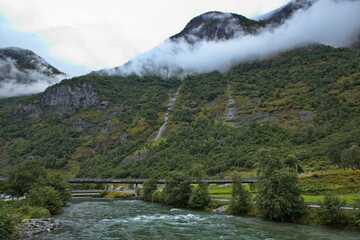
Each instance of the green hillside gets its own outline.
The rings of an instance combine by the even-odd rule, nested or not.
[[[360,50],[345,48],[337,48],[315,45],[290,51],[269,58],[240,64],[223,74],[216,72],[194,75],[181,79],[165,79],[155,76],[138,77],[102,76],[94,73],[65,81],[48,89],[45,93],[29,97],[1,100],[0,127],[0,174],[5,174],[5,167],[29,160],[41,160],[47,168],[80,177],[148,177],[152,175],[164,176],[170,171],[181,171],[195,175],[200,171],[209,177],[224,176],[235,170],[252,171],[256,166],[256,152],[262,148],[273,148],[299,159],[307,170],[323,170],[340,164],[342,152],[354,145],[360,146]],[[84,83],[90,85],[92,91],[98,94],[99,100],[88,107],[79,107],[70,111],[62,110],[68,106],[53,107],[48,110],[26,113],[33,109],[40,109],[44,104],[44,98],[61,86],[68,85],[79,86]],[[153,141],[163,121],[170,95],[174,96],[180,86],[180,91],[169,113],[169,119],[161,141]]]

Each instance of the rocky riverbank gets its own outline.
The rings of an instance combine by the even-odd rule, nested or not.
[[[63,225],[59,222],[58,222],[51,218],[39,218],[37,219],[29,219],[23,220],[21,225],[20,228],[19,234],[21,239],[30,239],[40,234],[50,232],[58,229]]]

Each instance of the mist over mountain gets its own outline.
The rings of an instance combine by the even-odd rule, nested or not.
[[[141,75],[152,74],[158,74],[166,77],[209,72],[216,70],[224,73],[233,65],[247,60],[260,59],[297,47],[315,43],[329,45],[335,47],[345,47],[353,45],[357,41],[360,34],[360,1],[310,0],[295,0],[281,8],[266,15],[259,21],[252,20],[242,16],[230,13],[210,12],[199,16],[190,21],[183,31],[166,40],[158,46],[132,59],[122,66],[111,69],[102,70],[101,73],[126,75],[133,74]]]
[[[58,70],[32,51],[15,47],[6,48],[0,49],[0,98],[32,94],[40,92],[46,89],[47,87],[59,82],[66,77],[66,74]]]
[[[293,0],[283,6],[260,17],[260,19],[269,23],[273,23],[279,24],[284,23],[287,19],[291,18],[294,14],[295,13],[300,10],[306,10],[313,5],[313,3],[319,0]]]
[[[265,26],[265,22],[251,20],[241,15],[230,13],[219,12],[213,11],[215,12],[208,12],[194,18],[189,22],[181,32],[169,38],[175,41],[181,39],[185,40],[191,44],[195,44],[198,40],[206,41],[227,40],[239,36],[254,33],[261,27]]]

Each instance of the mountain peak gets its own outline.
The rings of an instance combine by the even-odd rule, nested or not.
[[[48,86],[56,83],[66,77],[66,74],[60,71],[48,63],[42,58],[33,52],[33,51],[16,47],[9,47],[0,49],[0,98],[35,93],[43,90]],[[37,86],[35,90],[29,88],[30,84]]]
[[[18,47],[6,47],[8,48],[4,48],[0,49],[0,60],[10,60],[14,61],[17,65],[17,66],[23,70],[34,70],[38,69],[40,65],[47,68],[49,70],[48,74],[65,74],[46,62],[45,60],[36,54],[32,51],[27,49],[23,49]]]
[[[293,0],[291,1],[285,5],[277,9],[262,16],[260,19],[272,23],[280,24],[291,17],[292,17],[295,12],[301,9],[307,9],[313,5],[317,0]]]
[[[181,32],[171,37],[172,40],[180,39],[184,39],[189,42],[193,43],[197,40],[214,40],[229,39],[233,37],[242,33],[252,33],[258,28],[263,26],[262,22],[252,20],[245,17],[237,14],[224,12],[215,11],[211,11],[200,15],[192,19],[185,27]]]

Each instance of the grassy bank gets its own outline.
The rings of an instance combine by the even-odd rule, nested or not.
[[[334,167],[333,168],[314,172],[308,171],[305,173],[299,175],[299,186],[303,192],[302,196],[305,202],[316,203],[320,203],[323,199],[325,195],[330,193],[334,194],[347,201],[347,204],[354,204],[354,199],[360,198],[360,171],[348,170],[341,169]],[[226,198],[231,198],[232,189],[231,185],[219,187],[215,186],[210,186],[209,190],[209,194],[213,197]],[[248,184],[244,187],[249,191],[256,195],[256,189],[252,189]],[[241,173],[244,175],[246,173]],[[254,174],[253,172],[250,174]]]
[[[306,203],[320,203],[323,201],[324,197],[324,195],[302,195],[303,198]],[[346,200],[347,204],[351,204],[350,205],[354,204],[354,199],[359,198],[360,198],[360,193],[354,193],[350,194],[342,194],[336,195],[341,199],[342,199]],[[211,197],[220,198],[231,198],[231,189],[230,187],[230,192],[218,193],[218,191],[213,191],[213,189],[209,189],[209,192]],[[221,189],[217,189],[215,190],[219,190]],[[256,196],[256,194],[253,195]]]

